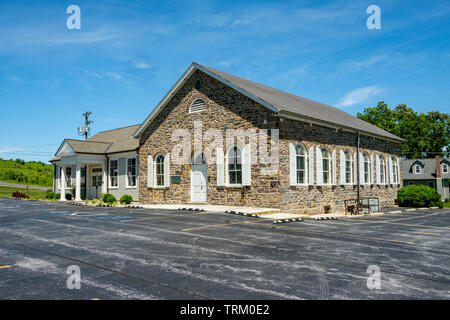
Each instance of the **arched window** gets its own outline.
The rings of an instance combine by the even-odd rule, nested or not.
[[[296,148],[296,163],[297,183],[300,184],[305,184],[306,180],[306,151],[304,146],[302,145],[297,145]]]
[[[155,163],[155,176],[156,186],[163,187],[164,185],[164,155],[160,154],[156,156]]]
[[[233,146],[228,149],[227,159],[228,167],[227,165],[228,171],[228,181],[230,185],[241,185],[242,183],[242,154],[240,148],[237,146]]]
[[[379,172],[380,182],[381,184],[385,184],[385,161],[383,156],[380,156],[379,168]]]
[[[345,183],[347,184],[351,184],[352,180],[352,160],[350,152],[348,151],[349,150],[345,151]]]
[[[189,111],[189,113],[193,113],[198,112],[205,110],[206,110],[206,104],[204,100],[199,98],[199,99],[194,100],[190,106]]]
[[[363,183],[366,184],[370,184],[370,163],[369,156],[367,152],[366,151],[363,155]]]
[[[326,184],[331,184],[330,180],[331,176],[330,163],[330,154],[328,150],[329,149],[324,148],[321,150],[322,154],[322,165],[323,183]]]
[[[397,161],[395,157],[392,157],[391,160],[392,164],[393,180],[393,184],[398,184],[398,165]]]

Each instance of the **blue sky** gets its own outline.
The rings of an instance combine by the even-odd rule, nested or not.
[[[83,122],[81,114],[88,110],[92,111],[93,133],[142,122],[178,78],[193,61],[320,102],[335,106],[353,114],[382,100],[392,107],[404,102],[418,112],[434,110],[450,113],[450,1],[299,1],[104,1],[8,1],[0,0],[0,104],[2,112],[0,135],[0,157],[48,161],[64,138],[78,138],[76,130]],[[68,30],[66,8],[73,3],[81,8],[81,30]],[[368,5],[378,5],[381,10],[381,30],[369,30],[366,25]]]

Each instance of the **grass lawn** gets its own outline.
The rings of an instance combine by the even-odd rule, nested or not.
[[[6,187],[0,186],[0,197],[11,197],[13,192],[17,191],[28,194],[30,198],[39,198],[44,199],[45,197],[46,191],[35,189],[29,189],[27,193],[26,188],[18,188]]]

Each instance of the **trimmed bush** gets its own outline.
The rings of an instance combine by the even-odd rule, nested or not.
[[[65,196],[66,200],[70,200],[68,201],[72,200],[72,194],[68,192],[68,193],[65,194]]]
[[[93,199],[92,202],[94,204],[95,204],[100,200],[97,199]]]
[[[441,199],[441,195],[433,188],[423,185],[408,185],[398,190],[397,195],[398,201],[400,206],[409,207],[434,207],[434,206],[442,208],[443,204]]]
[[[45,199],[50,200],[54,199],[55,195],[55,193],[51,191],[47,191],[45,195]]]
[[[54,193],[54,195],[53,199],[55,200],[59,200],[61,198],[61,194],[59,193]]]
[[[127,194],[125,194],[121,196],[120,201],[121,204],[130,204],[133,200],[132,196]]]
[[[109,193],[107,193],[103,195],[102,199],[104,203],[111,204],[117,201],[115,197],[111,194]]]

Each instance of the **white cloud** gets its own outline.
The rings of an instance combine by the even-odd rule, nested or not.
[[[147,69],[153,66],[150,65],[142,62],[137,62],[139,63],[134,63],[133,66],[134,68],[139,69]]]
[[[6,147],[2,149],[0,149],[0,154],[13,152],[17,151],[21,151],[23,149],[16,147]]]
[[[375,86],[371,86],[367,87],[364,87],[356,89],[348,93],[342,98],[338,104],[339,106],[344,107],[345,107],[357,104],[365,101],[371,97],[381,92],[382,91],[379,87]]]

